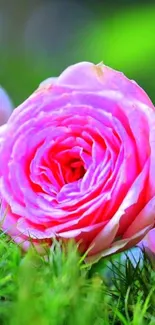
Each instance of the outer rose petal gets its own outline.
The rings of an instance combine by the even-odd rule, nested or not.
[[[49,78],[48,78],[40,83],[39,88],[44,88],[45,87],[53,84],[56,83],[57,77],[51,77]]]
[[[124,234],[123,237],[124,238],[132,237],[134,234],[138,232],[142,229],[150,225],[153,227],[155,220],[155,197],[153,197],[145,206],[134,220],[130,226],[128,228]]]
[[[88,255],[85,260],[88,263],[96,263],[100,258],[108,256],[128,249],[136,245],[149,231],[151,227],[152,226],[148,226],[137,233],[130,238],[119,240],[118,240],[111,245],[110,248],[105,249],[102,253],[100,252],[94,255]]]
[[[2,125],[7,122],[7,121],[11,114],[13,109],[13,105],[9,97],[6,92],[5,92],[3,88],[0,87],[0,125]]]
[[[4,138],[5,134],[7,130],[7,124],[5,124],[1,126],[0,129],[0,142],[2,142]]]
[[[114,90],[118,90],[122,92],[124,96],[128,96],[133,97],[141,101],[145,104],[148,105],[154,109],[154,107],[151,101],[143,89],[138,86],[135,81],[132,81],[125,77],[124,73],[119,72],[108,67],[101,63],[97,65],[89,62],[83,62],[76,64],[67,68],[54,83],[58,86],[68,87],[75,90],[89,91],[93,91]]]

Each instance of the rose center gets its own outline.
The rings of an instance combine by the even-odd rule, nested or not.
[[[74,160],[70,160],[68,163],[64,164],[61,166],[64,179],[64,180],[66,183],[70,183],[76,181],[80,179],[84,176],[85,172],[85,170],[84,165],[82,160],[78,159],[72,159]]]

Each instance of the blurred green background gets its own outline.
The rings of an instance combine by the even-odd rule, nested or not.
[[[71,64],[81,61],[92,61],[97,64],[102,61],[106,64],[116,69],[123,71],[128,77],[137,81],[146,91],[155,104],[155,1],[121,0],[123,1],[110,0],[106,1],[98,0],[69,0],[0,0],[0,83],[7,91],[16,106],[29,96],[42,80],[51,76],[58,76],[64,68]]]

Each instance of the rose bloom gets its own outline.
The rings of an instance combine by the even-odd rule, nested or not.
[[[0,125],[2,125],[7,122],[7,121],[11,114],[13,109],[13,106],[11,101],[5,90],[1,87],[0,88]]]
[[[39,88],[21,105],[13,112],[1,136],[0,157],[0,175],[1,221],[2,229],[8,233],[16,242],[22,244],[25,250],[32,243],[39,246],[43,242],[52,243],[52,238],[56,238],[66,242],[69,239],[74,239],[79,245],[79,249],[81,253],[87,252],[87,262],[96,261],[101,257],[132,247],[140,241],[155,224],[155,183],[154,179],[155,161],[155,112],[154,107],[147,95],[135,82],[128,79],[121,73],[111,69],[102,64],[95,65],[88,62],[82,62],[69,67],[57,78],[52,78],[41,84]]]
[[[141,242],[139,244],[140,247],[145,249],[148,253],[150,252],[155,259],[155,228],[154,228],[152,229],[151,229]]]
[[[12,112],[13,108],[13,105],[8,95],[4,89],[0,86],[0,127],[0,142],[1,144],[2,137],[1,137],[6,127],[5,124],[10,116]]]

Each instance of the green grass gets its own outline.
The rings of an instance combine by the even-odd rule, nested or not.
[[[72,242],[63,251],[59,243],[54,243],[52,248],[48,251],[46,257],[40,256],[33,248],[26,254],[22,253],[21,249],[3,234],[1,234],[0,239],[0,325],[64,325],[116,325],[120,324],[129,325],[155,325],[155,274],[152,268],[152,265],[146,255],[143,256],[144,262],[134,267],[128,256],[122,263],[120,255],[109,259],[105,259],[92,266],[84,264],[83,260],[78,254],[75,246]]]

